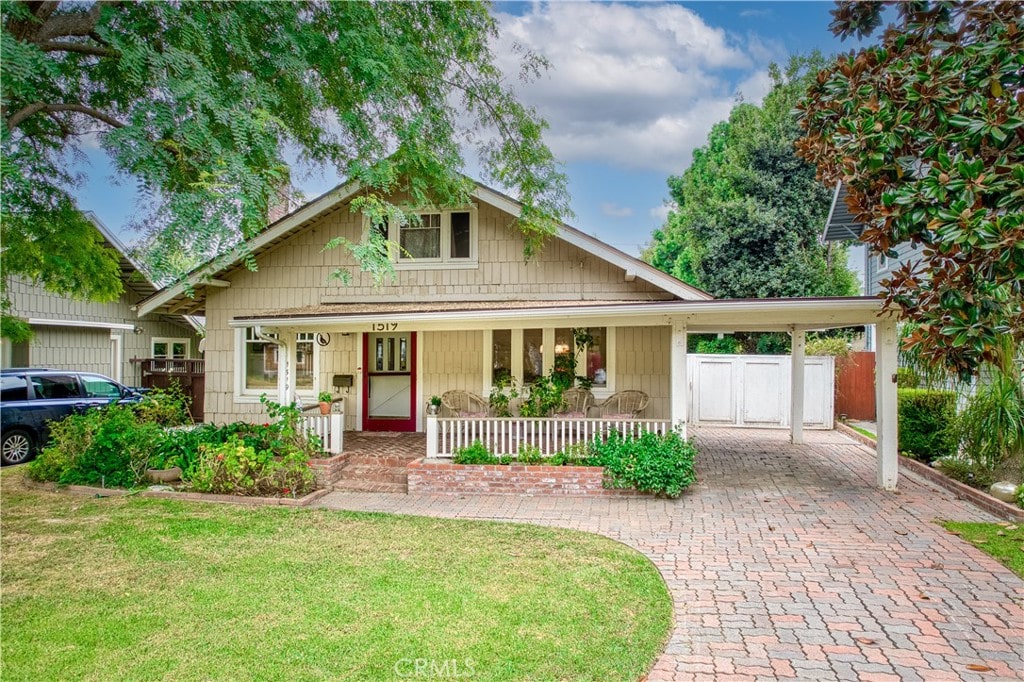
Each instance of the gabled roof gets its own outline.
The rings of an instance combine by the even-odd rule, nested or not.
[[[91,211],[85,211],[85,215],[95,226],[103,239],[104,245],[116,251],[119,257],[119,266],[121,279],[125,287],[143,299],[153,296],[159,290],[149,277],[144,267],[131,257],[127,248],[113,232]],[[202,325],[192,317],[187,315],[164,315],[173,321],[179,323],[184,323],[198,331],[202,331]]]
[[[858,222],[848,208],[846,200],[848,196],[846,189],[841,183],[837,183],[831,207],[822,238],[822,242],[857,240],[864,228],[863,223]]]
[[[225,255],[214,259],[190,272],[184,280],[160,290],[139,304],[139,315],[161,310],[196,312],[205,309],[205,287],[223,287],[228,283],[218,278],[242,266],[243,248],[237,247]],[[624,270],[627,275],[644,280],[684,300],[710,300],[711,295],[566,224],[561,224],[555,237],[575,246]],[[339,209],[343,203],[354,196],[363,187],[357,182],[350,182],[338,186],[284,216],[247,242],[249,252],[255,257],[286,240],[326,213]],[[471,193],[474,197],[519,218],[524,207],[521,203],[500,192],[476,182],[476,189]]]

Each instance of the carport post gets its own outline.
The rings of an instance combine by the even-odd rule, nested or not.
[[[671,348],[670,352],[671,392],[671,427],[679,429],[682,436],[686,439],[687,433],[688,390],[687,361],[687,329],[684,319],[673,318],[671,322]]]
[[[887,490],[895,490],[897,485],[898,471],[897,369],[898,365],[898,341],[896,321],[892,319],[885,319],[875,324],[876,338],[876,417],[877,427],[876,442],[878,487]]]
[[[800,444],[804,443],[803,432],[804,410],[805,340],[805,330],[791,327],[792,344],[791,361],[790,413],[791,431],[791,443]]]

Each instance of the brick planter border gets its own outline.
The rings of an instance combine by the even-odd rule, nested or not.
[[[313,471],[316,481],[317,487],[326,488],[339,480],[341,476],[341,472],[348,460],[348,455],[344,453],[327,458],[318,458],[309,460],[309,467]]]
[[[26,479],[25,484],[33,488],[57,492],[67,492],[98,497],[118,497],[133,494],[141,497],[235,504],[245,506],[271,506],[306,507],[330,492],[328,489],[318,489],[300,498],[280,497],[260,497],[189,492],[141,490],[137,492],[119,488],[102,488],[91,486],[78,485],[58,486],[52,483],[37,483]]]
[[[413,494],[491,494],[561,496],[641,496],[635,489],[608,489],[603,487],[604,467],[532,465],[513,464],[509,465],[461,465],[442,460],[429,460],[421,458],[408,464],[408,493]]]
[[[960,499],[966,500],[983,510],[1000,518],[1013,521],[1024,521],[1024,510],[1012,504],[999,500],[984,492],[948,477],[925,463],[900,455],[900,467],[910,471],[936,485],[952,492]],[[836,430],[873,449],[876,448],[876,441],[854,430],[846,425],[836,422]]]

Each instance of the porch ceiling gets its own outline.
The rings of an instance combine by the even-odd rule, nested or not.
[[[682,322],[691,333],[708,333],[747,331],[783,331],[795,328],[809,330],[875,324],[881,315],[888,315],[880,299],[869,297],[846,298],[732,299],[697,301],[481,301],[455,302],[330,304],[268,311],[232,318],[231,327],[259,326],[281,329],[352,332],[367,331],[382,323],[396,324],[395,329],[416,330],[523,328],[542,326],[659,326]]]

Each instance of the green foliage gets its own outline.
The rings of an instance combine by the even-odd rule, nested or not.
[[[526,445],[520,447],[515,458],[516,463],[527,465],[536,464],[545,464],[547,463],[539,447],[532,445]]]
[[[695,345],[695,352],[703,354],[736,354],[742,352],[742,345],[732,336],[727,335],[720,338],[713,336],[708,336],[705,338],[697,338]]]
[[[151,422],[164,426],[177,426],[190,423],[191,419],[188,409],[192,399],[185,393],[179,382],[175,380],[166,388],[156,388],[146,393],[135,409],[139,419],[143,421]]]
[[[332,394],[327,391],[323,391],[318,394],[318,401],[321,402],[328,402],[328,403],[332,402],[333,398]]]
[[[0,4],[3,111],[2,224],[3,272],[35,279],[57,292],[109,300],[121,293],[116,256],[97,242],[94,230],[71,199],[78,181],[68,173],[67,158],[78,152],[85,134],[106,153],[118,173],[133,180],[148,199],[136,222],[149,231],[147,260],[157,278],[176,274],[237,244],[235,255],[256,266],[240,240],[257,234],[267,226],[267,210],[290,180],[286,154],[360,182],[371,197],[406,196],[409,207],[467,204],[473,184],[460,174],[466,141],[475,149],[485,180],[509,189],[525,204],[517,225],[526,237],[526,256],[534,254],[568,213],[566,179],[541,137],[546,125],[536,111],[520,104],[489,48],[498,28],[484,3],[325,2],[321,3],[39,3],[14,0]],[[376,245],[359,253],[364,269],[388,273],[387,252]],[[530,81],[548,67],[544,58],[524,52],[519,77]]]
[[[649,431],[637,437],[629,436],[625,437],[613,431],[605,441],[591,444],[594,463],[604,467],[611,486],[618,488],[634,488],[641,492],[676,498],[696,480],[694,465],[697,450],[691,441],[687,441],[677,432],[673,431],[663,436]]]
[[[440,397],[436,395],[432,395],[429,400],[430,405],[438,408],[442,405],[442,401]]]
[[[504,376],[494,383],[488,398],[489,405],[491,413],[496,417],[512,417],[510,403],[519,396],[519,391],[516,380],[510,376]]]
[[[252,426],[243,422],[225,426],[204,424],[189,428],[181,428],[165,429],[155,445],[150,461],[151,468],[169,468],[175,466],[182,468],[182,479],[187,482],[191,479],[198,463],[201,447],[205,445],[218,445],[223,443],[234,434],[242,432]]]
[[[733,109],[728,120],[713,127],[706,146],[694,152],[693,162],[682,175],[669,178],[670,195],[676,206],[665,225],[657,231],[643,257],[653,265],[719,297],[746,298],[855,295],[855,277],[846,269],[844,248],[820,244],[818,238],[831,205],[832,189],[817,182],[813,166],[796,158],[793,144],[800,134],[793,108],[819,68],[826,63],[817,53],[809,57],[794,57],[784,72],[772,64],[773,87],[761,106],[741,102]]]
[[[525,394],[520,403],[519,409],[521,417],[546,417],[563,408],[565,404],[563,397],[564,390],[568,387],[556,380],[556,375],[554,367],[550,375],[537,377],[531,384],[524,389]]]
[[[137,486],[143,481],[150,457],[160,439],[161,431],[157,424],[140,420],[133,406],[116,404],[77,415],[72,415],[52,426],[52,442],[29,467],[29,475],[36,480],[46,480],[64,484],[100,485],[129,488]]]
[[[297,450],[287,451],[278,457],[272,450],[259,450],[245,443],[239,435],[232,435],[223,445],[201,445],[199,462],[191,479],[191,485],[194,490],[201,492],[243,495],[284,495],[301,496],[313,490],[315,483],[313,473],[309,468],[305,454]]]
[[[951,455],[937,460],[943,473],[950,478],[987,492],[987,490],[995,480],[992,471],[979,462],[967,458]]]
[[[1007,367],[1007,371],[997,371],[988,376],[983,376],[965,408],[956,420],[956,430],[964,455],[986,469],[994,471],[1007,462],[1016,462],[1016,467],[1024,472],[1024,392],[1021,382],[1020,370]]]
[[[499,458],[495,457],[479,440],[475,440],[472,445],[462,448],[456,449],[452,459],[454,464],[500,464]]]
[[[1022,484],[1017,487],[1015,495],[1016,495],[1016,502],[1019,507],[1024,508],[1024,484]]]
[[[305,433],[300,423],[302,413],[295,404],[283,405],[268,399],[264,393],[260,399],[273,422],[262,427],[252,427],[250,437],[264,439],[260,444],[267,449],[277,451],[297,451],[309,458],[321,456],[323,451],[321,439],[317,435]]]
[[[807,338],[805,346],[805,355],[810,356],[831,356],[837,358],[844,358],[849,357],[851,353],[850,344],[846,338],[839,336],[818,336]]]
[[[956,441],[953,428],[956,417],[956,394],[952,392],[924,389],[898,389],[898,398],[899,450],[927,463],[937,458],[949,456],[956,452]]]
[[[1024,4],[1011,2],[949,3],[921,2],[840,3],[830,29],[841,37],[872,34],[888,5],[895,7],[898,18],[877,44],[837,58],[811,85],[799,106],[805,136],[798,144],[798,155],[817,166],[820,178],[831,185],[842,180],[849,193],[848,208],[866,226],[860,238],[876,252],[896,256],[895,245],[910,243],[917,255],[882,282],[887,302],[913,324],[906,343],[931,365],[948,368],[964,378],[977,374],[984,363],[1000,364],[1000,338],[1010,335],[1018,345],[1024,340],[1024,182],[1024,121],[1020,98],[1021,71],[1024,66]]]
[[[899,367],[897,370],[897,387],[901,389],[907,388],[910,389],[915,389],[921,386],[921,379],[918,373],[911,368],[907,367]]]
[[[788,355],[791,351],[791,342],[790,338],[787,334],[779,333],[764,333],[758,335],[754,351],[758,354],[779,355]]]

